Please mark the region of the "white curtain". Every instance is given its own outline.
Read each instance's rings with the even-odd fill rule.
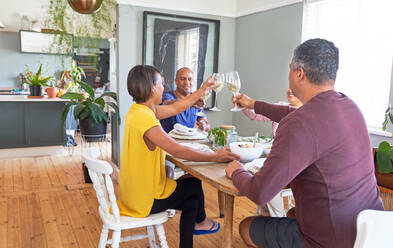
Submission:
[[[390,87],[392,76],[393,44],[393,0],[306,0],[304,6],[302,41],[312,38],[324,38],[334,42],[340,52],[340,63],[336,83],[336,90],[342,92],[355,101],[360,108],[370,129],[381,130],[385,110],[389,106]]]

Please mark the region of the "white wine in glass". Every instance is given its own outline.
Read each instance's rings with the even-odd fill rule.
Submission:
[[[226,77],[226,81],[228,89],[232,92],[234,97],[235,97],[240,90],[241,86],[240,78],[238,72],[236,71],[231,72],[227,73]],[[243,109],[239,108],[238,107],[236,103],[235,106],[230,110],[233,111],[240,111]]]
[[[224,86],[225,76],[224,74],[214,73],[213,76],[214,81],[215,79],[215,84],[212,88],[214,92],[215,91],[216,94],[215,95],[214,107],[208,110],[215,111],[221,111],[217,106],[217,102],[218,94],[223,88]]]
[[[211,94],[211,90],[210,90],[206,92],[200,97],[202,98],[204,102],[206,102],[208,98],[209,98]],[[196,116],[201,117],[206,117],[206,114],[203,112],[198,112],[197,111]]]

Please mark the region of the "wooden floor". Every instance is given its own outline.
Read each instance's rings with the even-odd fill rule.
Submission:
[[[72,156],[59,156],[31,157],[16,159],[4,159],[0,161],[0,248],[11,247],[35,247],[39,248],[48,247],[79,247],[84,248],[97,247],[102,223],[98,215],[97,209],[98,205],[92,184],[85,184],[81,166],[80,156],[76,153]],[[255,205],[244,197],[236,197],[235,204],[233,242],[233,247],[245,247],[238,233],[238,224],[244,218],[253,214],[255,210]],[[217,191],[209,185],[204,185],[207,216],[223,222],[218,216]],[[178,247],[179,232],[178,228],[179,218],[179,212],[165,224],[166,236],[170,247]],[[194,236],[194,247],[220,247],[222,236],[222,231],[215,234]],[[148,240],[141,240],[122,243],[120,247],[149,247]],[[134,229],[132,233],[142,232],[143,230]],[[130,234],[128,230],[125,234]]]

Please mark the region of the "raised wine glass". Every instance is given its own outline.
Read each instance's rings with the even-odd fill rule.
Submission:
[[[218,94],[223,88],[225,79],[225,75],[223,74],[218,73],[214,73],[213,76],[214,81],[215,79],[215,84],[212,88],[213,90],[216,94],[215,96],[214,107],[208,110],[215,111],[221,111],[217,106],[217,102]]]
[[[201,97],[202,98],[204,102],[206,102],[208,98],[209,98],[211,94],[211,90],[209,90],[205,92]],[[200,111],[201,112],[197,112],[196,115],[196,116],[201,117],[206,117],[206,114],[205,113]]]
[[[240,78],[238,73],[237,71],[233,71],[226,74],[226,82],[228,89],[232,92],[234,97],[236,97],[236,96],[240,90],[241,86]],[[243,110],[236,105],[238,104],[235,104],[235,106],[230,110],[233,111],[240,111]]]

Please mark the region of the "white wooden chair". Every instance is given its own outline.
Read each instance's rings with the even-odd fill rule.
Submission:
[[[357,234],[354,246],[354,248],[393,248],[393,230],[392,226],[393,222],[393,211],[362,210],[358,215],[357,220]]]
[[[87,149],[83,155],[83,158],[87,167],[96,192],[99,204],[98,212],[103,222],[103,226],[98,246],[100,248],[104,248],[107,244],[111,244],[113,248],[119,248],[119,242],[124,242],[133,240],[137,240],[145,238],[149,238],[150,247],[154,248],[159,247],[155,239],[154,226],[156,227],[157,232],[162,248],[168,248],[163,223],[169,219],[166,211],[150,215],[144,218],[136,218],[125,216],[120,216],[117,204],[113,186],[110,176],[113,170],[110,164],[105,161],[96,159],[101,155],[99,151],[95,146]],[[121,231],[125,229],[139,228],[145,226],[147,230],[147,234],[134,235],[121,238]],[[109,229],[113,230],[112,239],[108,240],[108,235]],[[110,211],[111,207],[112,214]]]
[[[287,212],[293,207],[295,207],[294,201],[294,197],[291,189],[290,188],[286,188],[286,189],[281,190],[279,194],[272,199],[271,202],[267,203],[265,208],[265,205],[258,205],[255,214],[255,216],[263,215],[267,214],[267,210],[268,211],[270,216],[273,217],[285,217]],[[287,208],[284,207],[284,201],[288,202],[287,203]]]

